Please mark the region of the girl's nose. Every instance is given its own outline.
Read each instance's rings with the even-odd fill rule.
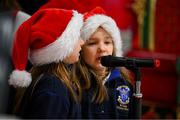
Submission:
[[[98,48],[99,53],[100,52],[104,52],[106,50],[105,45],[101,44],[100,44]]]

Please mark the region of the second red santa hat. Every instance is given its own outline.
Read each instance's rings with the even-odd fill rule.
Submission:
[[[120,31],[116,23],[111,17],[106,15],[106,12],[102,9],[104,8],[98,7],[95,8],[89,12],[85,13],[84,16],[84,24],[82,28],[81,36],[83,40],[88,40],[91,36],[97,29],[97,28],[101,26],[103,28],[112,36],[115,48],[115,55],[118,56],[122,56],[123,52],[122,51],[122,42],[121,38]]]

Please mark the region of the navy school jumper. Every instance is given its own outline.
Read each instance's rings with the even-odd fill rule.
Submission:
[[[119,69],[115,69],[111,71],[110,76],[105,83],[106,89],[107,87],[108,97],[109,97],[107,101],[102,102],[101,104],[93,102],[92,101],[93,94],[95,90],[96,83],[91,80],[91,87],[89,90],[83,91],[82,104],[81,108],[82,112],[82,118],[89,119],[120,119],[133,118],[133,113],[134,115],[133,108],[133,88],[131,84],[127,81],[125,81],[121,76],[120,71]],[[94,79],[93,74],[91,78]]]
[[[70,94],[67,88],[55,75],[45,74],[44,74],[38,82],[33,91],[32,95],[31,97],[32,88],[31,86],[25,94],[25,96],[23,99],[22,105],[20,110],[18,114],[19,117],[24,118],[44,118],[57,119],[59,118],[64,119],[68,118],[73,119],[81,118],[81,109],[80,104],[75,102],[70,95]]]

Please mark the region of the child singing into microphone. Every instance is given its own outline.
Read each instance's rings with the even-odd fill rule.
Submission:
[[[84,23],[81,36],[82,36],[83,40],[86,40],[84,46],[83,44],[80,57],[80,61],[76,64],[75,69],[75,74],[77,79],[79,79],[83,90],[82,103],[81,101],[82,113],[82,118],[89,119],[97,119],[101,118],[106,119],[112,118],[110,119],[118,118],[122,119],[129,118],[133,118],[133,86],[131,85],[129,77],[125,68],[109,68],[102,66],[101,61],[101,57],[108,55],[118,56],[122,56],[122,43],[119,30],[115,22],[111,17],[107,16],[102,8],[98,7],[87,13],[84,14]]]

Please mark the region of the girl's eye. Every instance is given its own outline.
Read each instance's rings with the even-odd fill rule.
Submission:
[[[87,45],[95,45],[97,43],[93,41],[89,41],[88,40]]]
[[[87,45],[95,45],[97,42],[95,40],[91,39],[90,38],[88,42],[87,40]]]
[[[114,42],[112,40],[109,40],[105,41],[105,44],[112,44]]]
[[[113,41],[111,37],[106,37],[105,39],[105,43],[108,44],[114,43],[113,42]]]
[[[113,42],[107,41],[106,40],[105,44],[111,44]]]
[[[88,45],[94,45],[96,43],[94,42],[89,42]]]

